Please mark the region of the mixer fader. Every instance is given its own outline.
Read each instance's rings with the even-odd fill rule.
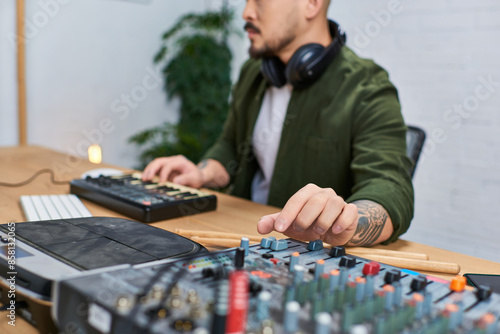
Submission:
[[[230,249],[210,254],[127,267],[65,280],[59,283],[55,300],[55,312],[60,328],[71,326],[76,333],[246,333],[313,333],[317,334],[336,333],[499,333],[500,296],[484,285],[476,289],[466,286],[465,278],[458,276],[450,282],[411,271],[382,264],[347,254],[344,247],[324,248],[320,240],[306,243],[290,239],[263,238],[260,244]]]

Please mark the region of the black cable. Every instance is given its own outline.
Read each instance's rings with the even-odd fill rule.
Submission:
[[[28,184],[35,180],[37,177],[45,173],[46,173],[50,174],[51,178],[51,182],[56,185],[63,185],[68,184],[71,182],[69,181],[59,181],[55,180],[55,175],[53,170],[48,168],[46,169],[42,169],[36,172],[36,173],[26,180],[18,183],[8,183],[0,182],[0,186],[3,187],[20,187]]]
[[[28,305],[26,301],[23,301],[19,302],[15,302],[14,307],[16,310],[23,309],[28,307]],[[11,305],[11,304],[6,303],[6,304],[0,307],[0,312],[2,312],[8,310]]]

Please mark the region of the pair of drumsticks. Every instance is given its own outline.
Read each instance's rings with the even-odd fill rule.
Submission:
[[[419,253],[402,252],[398,251],[372,248],[354,247],[346,247],[347,253],[375,261],[394,266],[412,270],[436,272],[450,274],[458,274],[460,271],[460,266],[454,263],[430,261],[428,255]],[[251,243],[260,243],[262,236],[252,236],[233,233],[220,232],[196,230],[188,230],[177,228],[174,232],[206,246],[216,246],[232,248],[240,246],[241,238],[246,236]],[[324,243],[325,247],[330,248],[330,245]]]

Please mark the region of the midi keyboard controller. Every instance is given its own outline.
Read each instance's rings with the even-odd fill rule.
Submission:
[[[248,239],[242,238],[242,247],[196,256],[111,270],[68,279],[58,283],[54,300],[54,315],[61,329],[70,328],[75,333],[192,333],[196,334],[251,333],[309,333],[322,334],[331,333],[374,334],[411,333],[457,333],[490,334],[499,333],[500,296],[486,286],[475,288],[466,286],[463,276],[457,276],[451,282],[346,254],[344,247],[324,248],[320,240],[305,243],[291,239],[277,240],[271,237],[262,239],[261,243],[248,246]]]
[[[215,210],[217,205],[217,199],[215,195],[204,191],[168,182],[157,183],[150,181],[142,181],[140,172],[126,175],[92,177],[88,176],[84,179],[75,179],[70,182],[70,193],[89,200],[134,219],[147,223],[195,214]]]

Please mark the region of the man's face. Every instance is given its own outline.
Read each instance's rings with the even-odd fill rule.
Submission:
[[[276,56],[290,45],[296,37],[296,32],[298,20],[298,0],[247,0],[246,6],[243,12],[243,17],[246,22],[245,29],[251,42],[251,46],[249,50],[250,56],[254,58]]]

